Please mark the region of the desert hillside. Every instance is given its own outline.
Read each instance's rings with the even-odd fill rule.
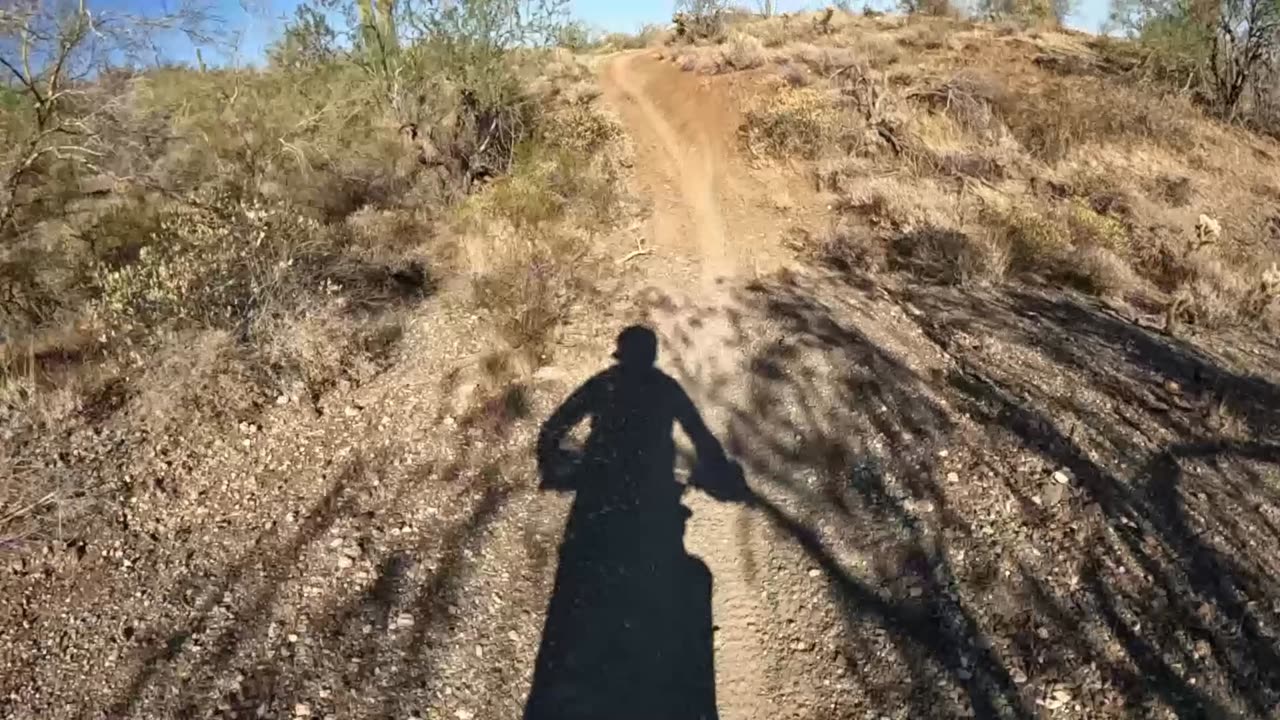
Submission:
[[[944,2],[892,14],[841,9],[777,15],[688,1],[668,24],[607,36],[569,18],[562,3],[355,3],[345,20],[302,4],[257,68],[228,63],[156,64],[139,34],[183,33],[212,49],[220,28],[192,6],[156,17],[34,3],[0,11],[0,181],[0,716],[18,718],[888,718],[1271,718],[1280,712],[1280,346],[1280,68],[1244,43],[1280,27],[1280,11],[1134,14],[1125,39],[1061,30],[1059,4],[990,7],[968,19]]]

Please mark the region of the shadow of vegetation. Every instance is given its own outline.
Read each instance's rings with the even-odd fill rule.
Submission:
[[[762,331],[756,319],[767,325],[768,341],[746,361],[747,387],[739,395],[715,381],[703,390],[706,402],[728,411],[727,447],[753,478],[754,501],[766,518],[799,545],[825,576],[843,618],[847,683],[840,691],[861,685],[861,701],[843,699],[842,713],[900,711],[905,717],[1031,717],[1035,715],[978,623],[956,577],[948,534],[968,534],[970,521],[954,512],[938,477],[937,458],[955,430],[953,419],[926,379],[862,331],[839,295],[852,291],[844,282],[823,290],[793,276],[751,285],[740,297],[740,309],[729,313],[734,342],[745,345]],[[676,362],[680,374],[694,375]]]
[[[1280,387],[1263,375],[1236,370],[1217,353],[1137,327],[1069,295],[1013,290],[982,292],[952,287],[924,287],[880,303],[885,291],[843,278],[782,277],[752,285],[730,312],[735,342],[751,348],[745,393],[709,382],[703,399],[729,412],[727,447],[748,469],[759,508],[821,568],[844,612],[848,682],[885,707],[908,708],[907,716],[1036,717],[1047,708],[1081,711],[1086,716],[1271,717],[1280,699],[1280,491],[1276,439]],[[941,363],[921,361],[920,341],[943,351]],[[883,323],[879,316],[895,313],[913,323]]]
[[[437,693],[441,647],[451,639],[459,592],[474,571],[473,559],[518,486],[503,480],[492,461],[473,471],[462,461],[446,468],[419,467],[408,470],[392,494],[379,500],[369,490],[387,470],[385,459],[374,453],[358,453],[331,471],[326,490],[297,521],[296,530],[283,523],[259,535],[237,560],[208,577],[195,573],[170,589],[169,605],[190,608],[167,629],[136,638],[139,649],[131,681],[107,710],[110,717],[186,717],[257,718],[292,714],[299,703],[326,699],[345,716],[398,717],[409,707],[425,707],[424,698]],[[373,527],[389,520],[428,475],[448,481],[449,501],[461,508],[447,521],[402,536],[386,548],[374,547]],[[340,550],[379,558],[364,582],[354,586],[297,588],[300,577],[318,577],[307,569],[317,555],[335,555],[337,537],[352,540]],[[324,607],[306,620],[291,614],[300,612],[298,592],[315,597]],[[306,627],[307,638],[281,632],[281,625]]]
[[[1055,522],[1086,526],[1088,541],[1075,548],[1076,582],[1052,588],[1043,576],[1025,578],[1042,612],[1058,618],[1059,636],[1074,645],[1076,657],[1106,667],[1131,711],[1163,705],[1179,717],[1271,717],[1280,707],[1280,532],[1280,447],[1276,445],[1280,386],[1257,374],[1229,369],[1224,360],[1195,345],[1140,328],[1078,298],[1026,290],[984,294],[926,289],[910,294],[923,330],[951,352],[959,367],[947,377],[958,406],[989,429],[1068,471],[1077,495]]]

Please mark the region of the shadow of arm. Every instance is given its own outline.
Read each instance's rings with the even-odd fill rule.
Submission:
[[[591,413],[594,404],[593,399],[598,393],[598,379],[594,378],[573,392],[551,415],[542,425],[537,441],[536,454],[541,481],[540,488],[544,490],[556,490],[569,491],[575,489],[573,480],[580,457],[578,453],[563,447],[566,438],[571,431]]]
[[[751,503],[753,494],[745,481],[743,470],[737,462],[728,458],[721,444],[707,426],[692,401],[683,390],[677,387],[676,419],[694,446],[696,457],[696,463],[689,484],[699,488],[719,501]]]

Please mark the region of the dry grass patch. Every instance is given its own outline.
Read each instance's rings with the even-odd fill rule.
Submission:
[[[844,128],[841,112],[827,93],[815,88],[796,88],[784,87],[778,92],[764,98],[753,107],[748,109],[740,132],[748,149],[756,155],[783,158],[797,157],[814,158],[834,145]]]
[[[953,229],[927,225],[895,237],[892,242],[892,267],[905,269],[936,282],[955,284],[983,284],[1000,280],[1009,269],[1012,258],[1011,247],[999,236],[986,234],[972,235]]]
[[[769,54],[760,40],[753,36],[738,32],[733,32],[722,51],[724,61],[727,66],[735,70],[746,70],[760,67],[769,61]]]
[[[1104,297],[1123,297],[1141,285],[1141,281],[1125,259],[1106,247],[1082,247],[1072,257],[1072,266],[1063,269],[1068,281],[1089,292]]]
[[[1064,81],[1047,84],[1026,94],[1011,94],[998,108],[1001,119],[1028,152],[1047,163],[1059,161],[1083,144],[1120,145],[1136,142],[1147,142],[1176,150],[1186,150],[1195,144],[1195,120],[1198,114],[1186,101],[1166,96],[1154,96],[1132,88],[1121,88],[1101,80]]]

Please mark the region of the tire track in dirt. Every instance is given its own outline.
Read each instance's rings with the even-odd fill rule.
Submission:
[[[688,307],[721,307],[730,305],[724,280],[756,269],[760,247],[735,247],[730,238],[732,225],[760,225],[751,216],[726,217],[726,203],[734,210],[762,199],[745,197],[755,183],[752,178],[736,176],[732,147],[738,122],[727,97],[711,85],[647,54],[628,54],[611,60],[601,76],[607,100],[616,108],[635,144],[636,179],[654,203],[650,242],[657,256],[649,273],[658,292]],[[693,515],[685,537],[687,551],[701,558],[712,571],[717,695],[721,720],[776,717],[767,644],[761,634],[770,617],[761,602],[762,590],[753,577],[753,539],[766,537],[757,530],[754,512],[741,506],[722,503],[700,493],[689,493],[685,501]],[[695,400],[704,394],[699,391],[735,374],[741,358],[724,313],[711,313],[695,335],[686,334],[667,321],[655,320],[672,368]],[[712,427],[723,427],[718,408],[700,405]],[[669,266],[686,261],[699,277],[684,279]]]

